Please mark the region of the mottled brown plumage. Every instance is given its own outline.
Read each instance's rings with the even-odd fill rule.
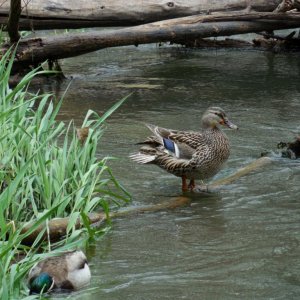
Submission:
[[[186,179],[191,179],[189,186],[192,190],[195,186],[194,179],[204,180],[212,177],[219,171],[223,164],[228,159],[230,152],[230,148],[228,138],[219,128],[219,123],[233,129],[237,129],[237,126],[231,123],[222,109],[218,107],[210,107],[204,114],[202,118],[202,132],[172,130],[151,125],[146,126],[155,134],[149,137],[143,142],[138,144],[142,145],[139,152],[131,155],[130,158],[139,163],[144,164],[155,164],[176,176],[182,177],[182,189],[187,191]]]

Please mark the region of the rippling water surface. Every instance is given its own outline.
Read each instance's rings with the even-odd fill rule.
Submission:
[[[93,276],[91,286],[85,290],[69,295],[75,299],[300,299],[300,293],[300,184],[300,162],[280,158],[273,153],[273,163],[212,194],[187,194],[191,204],[177,209],[131,216],[113,220],[113,229],[87,251]],[[276,150],[276,144],[280,141],[291,141],[300,130],[300,86],[299,82],[300,64],[299,54],[275,54],[261,52],[219,51],[187,51],[175,48],[160,49],[154,46],[109,49],[64,61],[62,66],[68,79],[74,78],[67,93],[60,117],[64,120],[74,119],[80,124],[88,108],[102,113],[118,100],[130,93],[135,92],[110,119],[99,149],[99,156],[110,155],[120,158],[112,164],[114,173],[133,196],[133,201],[130,205],[139,206],[158,203],[181,195],[180,180],[154,166],[139,166],[128,160],[127,155],[136,150],[135,143],[143,139],[149,133],[143,123],[153,123],[168,128],[196,130],[200,127],[200,119],[203,112],[210,105],[220,105],[239,127],[239,131],[225,130],[231,141],[232,149],[229,161],[217,177],[225,176],[259,157],[261,152]],[[70,81],[50,84],[52,90],[61,93]]]

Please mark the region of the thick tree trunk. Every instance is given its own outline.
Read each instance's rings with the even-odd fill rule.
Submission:
[[[243,10],[248,8],[250,4],[252,9],[258,11],[273,11],[282,0],[219,0],[215,1],[207,0],[126,0],[88,0],[90,1],[74,0],[55,1],[47,0],[22,0],[22,18],[20,22],[21,29],[30,29],[77,28],[80,26],[124,26],[142,24],[167,19],[200,14],[205,14],[208,12],[225,12]],[[6,24],[5,18],[9,13],[9,1],[3,2],[0,6],[1,24]]]
[[[300,14],[254,13],[256,14],[204,16],[194,16],[169,20],[116,30],[106,31],[100,31],[72,34],[61,35],[42,38],[28,39],[20,41],[17,55],[18,62],[28,64],[33,63],[37,64],[48,59],[53,60],[75,56],[105,48],[110,47],[151,43],[166,42],[181,39],[201,38],[208,37],[225,36],[252,32],[269,31],[279,29],[294,28],[300,26]]]

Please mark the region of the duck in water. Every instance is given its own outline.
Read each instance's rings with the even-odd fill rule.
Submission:
[[[42,292],[48,292],[55,289],[60,290],[77,290],[85,286],[90,282],[91,274],[85,254],[81,251],[74,251],[66,252],[58,256],[51,257],[37,263],[30,271],[28,277],[28,283],[30,291],[30,294],[38,294]]]

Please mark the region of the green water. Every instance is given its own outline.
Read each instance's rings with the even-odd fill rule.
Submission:
[[[99,156],[111,155],[120,158],[112,164],[115,175],[132,194],[133,202],[129,205],[138,206],[158,203],[181,195],[180,180],[154,166],[141,166],[129,161],[128,155],[138,148],[133,144],[142,140],[150,133],[143,123],[151,123],[172,129],[199,130],[201,115],[209,105],[221,106],[240,130],[236,131],[225,130],[232,144],[231,156],[225,167],[216,177],[223,177],[259,157],[261,152],[276,150],[276,144],[280,141],[291,141],[300,130],[299,118],[300,112],[300,54],[277,54],[249,51],[187,51],[175,48],[160,49],[154,46],[109,49],[76,58],[65,60],[61,65],[68,79],[60,83],[51,82],[43,87],[61,94],[73,77],[60,116],[64,120],[74,119],[79,125],[89,108],[102,113],[116,101],[133,91],[132,97],[110,118],[99,152]],[[239,180],[216,193],[208,194],[187,194],[191,201],[190,205],[176,209],[131,216],[114,220],[112,230],[88,250],[92,279],[91,285],[84,290],[61,297],[76,299],[286,299],[300,299],[300,220],[300,162],[279,158],[273,151],[273,163],[266,167]]]

